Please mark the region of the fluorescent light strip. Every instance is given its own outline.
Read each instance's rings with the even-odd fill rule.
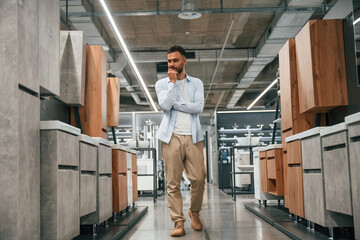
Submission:
[[[145,92],[147,97],[156,113],[157,112],[159,111],[156,106],[156,105],[151,96],[147,88],[139,71],[136,66],[132,57],[121,35],[107,6],[104,0],[99,0],[102,5],[106,13],[110,23],[114,31],[118,41],[119,42],[127,57],[129,61],[131,66],[133,69]]]
[[[251,103],[247,109],[248,110],[250,110],[253,106],[254,105],[255,105],[258,100],[269,91],[269,89],[277,83],[278,79],[279,78],[276,78],[261,94]]]
[[[355,25],[360,21],[360,17],[356,19],[353,23],[353,25]]]

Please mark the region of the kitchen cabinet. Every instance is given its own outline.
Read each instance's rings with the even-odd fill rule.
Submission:
[[[283,132],[290,130],[295,134],[311,128],[315,126],[315,113],[300,113],[299,104],[298,82],[297,71],[297,63],[296,48],[295,39],[289,39],[282,48],[279,52],[279,63],[280,85],[281,93],[280,91],[281,111],[281,127]]]
[[[82,128],[82,133],[83,133],[91,137],[101,137],[106,138],[107,128],[107,112],[106,67],[106,54],[100,45],[88,45],[86,48],[86,60],[85,97],[84,106],[80,106],[79,111]],[[72,108],[71,115],[71,124],[76,126],[74,111]]]
[[[298,134],[287,137],[285,140],[287,144],[287,179],[289,208],[289,212],[294,214],[303,218],[305,217],[304,202],[303,176],[301,145],[300,136]]]
[[[324,180],[326,204],[326,209],[331,211],[349,215],[353,213],[352,209],[350,177],[348,150],[348,135],[347,126],[344,122],[336,125],[322,129],[320,132],[323,158]]]
[[[359,187],[360,181],[360,158],[359,160],[360,152],[360,113],[356,113],[345,118],[345,123],[348,124],[348,133],[349,155],[350,172],[351,180],[352,203],[355,233],[355,238],[358,239],[360,238],[360,191]]]
[[[40,167],[41,189],[41,239],[71,239],[80,234],[80,208],[79,167],[80,163],[79,158],[79,142],[78,135],[80,135],[80,129],[75,128],[59,121],[41,121],[40,126]]]
[[[270,145],[265,148],[266,150],[266,154],[267,176],[267,192],[274,195],[279,196],[283,196],[284,194],[283,180],[282,157],[282,145],[280,144],[276,144],[274,145]]]
[[[86,52],[86,46],[85,37],[83,31],[60,31],[60,94],[57,98],[61,101],[68,105],[73,106],[84,106],[85,90],[85,74]]]
[[[115,78],[109,78],[108,76],[107,81],[107,126],[112,127],[118,127],[119,123],[119,114],[120,94],[120,88],[119,79],[114,77]]]
[[[109,219],[112,215],[112,153],[112,149],[113,143],[102,138],[93,138],[100,143],[97,150],[96,183],[96,211],[83,217],[82,224],[99,224]]]
[[[297,67],[298,88],[300,113],[311,112],[326,112],[335,107],[348,105],[345,64],[343,32],[342,19],[334,19],[330,20],[310,20],[298,34],[295,38]]]
[[[324,182],[323,160],[322,153],[322,147],[320,135],[320,130],[327,127],[317,127],[301,133],[302,153],[303,173],[304,195],[305,218],[324,227],[351,227],[353,224],[352,217],[334,212],[326,209]]]
[[[39,0],[38,3],[38,26],[37,26],[39,38],[39,67],[40,89],[40,94],[47,96],[60,96],[60,2],[57,0]],[[31,47],[32,49],[37,41],[34,41]]]
[[[86,219],[86,215],[96,212],[97,194],[97,162],[98,146],[99,142],[93,138],[83,134],[79,136],[80,160],[80,218],[80,223],[83,225]]]

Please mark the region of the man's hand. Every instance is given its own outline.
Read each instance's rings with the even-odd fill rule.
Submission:
[[[178,77],[178,72],[173,68],[169,68],[168,71],[168,76],[170,80],[172,83],[176,83],[176,81]]]

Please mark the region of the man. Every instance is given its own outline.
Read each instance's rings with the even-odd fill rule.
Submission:
[[[170,212],[171,220],[175,223],[175,227],[169,236],[183,236],[185,233],[184,227],[185,217],[182,211],[182,196],[180,190],[183,169],[191,182],[191,203],[189,211],[189,215],[192,220],[191,227],[197,231],[201,231],[203,227],[201,222],[199,213],[202,205],[206,174],[204,163],[201,124],[200,126],[199,114],[203,111],[204,101],[204,92],[202,80],[188,76],[185,71],[186,60],[185,51],[181,46],[171,46],[168,51],[168,77],[158,81],[155,86],[159,104],[164,112],[163,118],[157,134],[158,139],[162,141],[161,149],[162,157],[164,161],[167,185],[168,207]]]

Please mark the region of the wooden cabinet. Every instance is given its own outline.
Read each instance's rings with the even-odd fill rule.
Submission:
[[[82,133],[92,137],[105,137],[104,129],[106,132],[107,126],[107,110],[106,69],[106,54],[100,45],[94,45],[92,46],[86,46],[86,66],[85,89],[85,97],[84,106],[79,106],[79,111],[82,128]],[[71,124],[76,126],[74,111],[71,111]]]
[[[302,162],[301,141],[299,140],[295,140],[287,143],[287,154],[286,158],[287,162],[287,180],[289,205],[289,212],[294,214],[303,218],[305,217],[304,204],[303,176]]]
[[[120,92],[119,79],[117,78],[107,78],[107,126],[112,127],[118,127],[119,123],[119,107],[120,101],[119,103]]]
[[[132,173],[132,181],[133,187],[132,185],[133,193],[133,203],[137,201],[138,199],[138,193],[137,178],[137,173]]]
[[[298,81],[299,105],[300,113],[309,112],[326,112],[335,107],[348,105],[346,78],[343,33],[342,19],[336,19],[334,20],[310,20],[303,28],[295,38],[296,46],[297,73]]]
[[[266,192],[267,192],[267,170],[266,157],[266,153],[265,151],[261,151],[262,152],[259,152],[260,170],[260,181],[261,191]]]
[[[283,149],[279,148],[278,149],[274,149],[266,151],[267,172],[267,187],[268,193],[279,196],[281,196],[284,194],[283,181],[282,157],[282,150]]]
[[[115,145],[112,150],[112,177],[113,183],[112,187],[113,191],[113,212],[119,212],[125,209],[128,205],[128,195],[127,190],[128,192],[127,183],[127,154],[126,152],[119,149],[114,149]]]
[[[298,81],[297,77],[296,52],[295,39],[289,39],[282,48],[279,52],[279,65],[281,97],[280,96],[281,106],[281,122],[282,132],[287,131],[291,129],[294,135],[295,134],[311,128],[315,126],[315,113],[300,113],[299,104]]]
[[[301,165],[289,165],[287,171],[288,180],[289,202],[289,212],[294,214],[303,218],[305,217],[304,204],[303,180],[302,168]]]

